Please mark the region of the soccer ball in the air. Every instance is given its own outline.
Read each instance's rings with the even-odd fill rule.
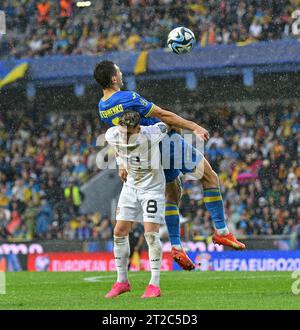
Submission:
[[[191,51],[195,43],[195,37],[193,33],[190,29],[183,27],[179,27],[174,29],[169,33],[167,42],[168,46],[174,53],[178,54],[187,53]]]

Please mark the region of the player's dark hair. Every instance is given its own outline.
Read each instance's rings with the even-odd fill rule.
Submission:
[[[111,86],[112,82],[112,77],[117,75],[117,71],[115,65],[112,61],[108,61],[104,60],[106,61],[102,61],[97,64],[96,65],[94,71],[94,79],[100,84],[103,89],[108,88]]]
[[[119,125],[125,127],[130,128],[134,128],[138,126],[140,122],[140,116],[138,112],[131,110],[126,110],[120,115],[119,120]]]

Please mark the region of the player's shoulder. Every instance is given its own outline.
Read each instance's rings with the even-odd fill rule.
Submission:
[[[131,107],[139,106],[148,108],[148,107],[152,105],[152,103],[148,101],[143,97],[141,95],[134,91],[124,91],[125,94],[124,95],[122,101],[122,103],[128,106],[129,107],[133,106]]]
[[[139,97],[139,94],[137,92],[128,90],[123,90],[121,92],[121,90],[116,93],[112,95],[118,98],[125,98],[136,99],[134,98]]]
[[[131,91],[127,90],[129,91],[122,91],[120,95],[120,97],[122,97],[130,101],[133,101],[139,98],[140,98],[140,96],[137,92],[133,91]]]
[[[149,134],[156,134],[167,133],[168,128],[166,124],[162,122],[159,122],[153,125],[147,126],[141,126],[141,133],[146,135]]]
[[[163,122],[159,122],[155,124],[152,126],[156,128],[154,129],[160,130],[161,133],[167,133],[168,129],[168,125]]]
[[[105,135],[105,139],[108,141],[113,141],[118,135],[118,127],[116,126],[114,126],[110,128],[106,131]]]
[[[114,94],[112,99],[111,100],[112,103],[115,104],[121,104],[126,108],[136,104],[140,99],[141,97],[136,92],[132,91],[118,91],[118,92]]]
[[[134,98],[139,97],[137,96],[141,96],[135,91],[131,90],[123,91],[126,93],[129,95],[130,95]]]
[[[137,97],[137,95],[135,92],[129,91],[119,91],[115,93],[110,97],[106,100],[100,99],[98,106],[100,110],[105,109],[117,103],[122,103],[130,101]]]

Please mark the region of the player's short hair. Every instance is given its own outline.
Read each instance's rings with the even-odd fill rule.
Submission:
[[[100,84],[103,89],[110,87],[112,83],[112,77],[117,75],[117,72],[115,64],[111,61],[104,60],[96,64],[94,71],[94,79]]]
[[[132,128],[133,128],[137,127],[140,123],[140,116],[138,112],[136,111],[130,110],[126,110],[120,115],[119,120],[119,125],[123,127]]]

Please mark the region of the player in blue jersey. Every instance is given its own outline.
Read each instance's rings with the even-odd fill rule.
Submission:
[[[178,205],[181,197],[180,172],[184,174],[189,173],[193,175],[200,180],[204,191],[204,202],[208,211],[211,215],[215,228],[215,232],[213,238],[214,243],[228,246],[235,249],[244,249],[245,245],[237,240],[229,231],[226,224],[224,209],[219,183],[218,177],[202,154],[192,146],[183,140],[180,134],[173,131],[173,138],[180,146],[182,153],[187,152],[193,155],[192,159],[195,164],[192,168],[185,163],[180,167],[174,165],[176,162],[176,153],[171,150],[167,157],[171,158],[171,168],[164,170],[166,181],[166,207],[165,218],[172,247],[171,253],[174,260],[185,270],[191,270],[195,268],[194,264],[190,260],[181,246],[180,233],[179,210]],[[141,115],[141,125],[145,126],[152,125],[158,121],[162,121],[173,128],[190,130],[199,138],[205,141],[209,140],[209,134],[207,130],[192,121],[187,120],[148,101],[135,92],[131,91],[121,91],[121,87],[123,86],[122,73],[117,65],[110,61],[102,61],[95,66],[94,73],[94,77],[103,90],[103,96],[99,103],[99,115],[101,120],[110,126],[118,125],[120,114],[126,110],[135,110]],[[126,180],[127,171],[120,169],[119,174],[122,180]],[[115,232],[115,237],[119,234]]]

